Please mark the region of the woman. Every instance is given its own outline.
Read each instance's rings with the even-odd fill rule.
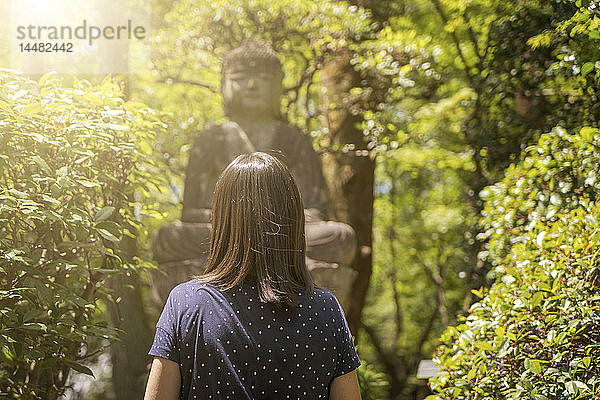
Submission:
[[[286,166],[273,156],[260,152],[239,156],[224,170],[216,185],[213,202],[210,251],[204,275],[179,285],[172,290],[157,324],[156,336],[149,354],[154,356],[144,400],[199,399],[328,399],[361,400],[355,369],[360,365],[342,309],[333,295],[327,290],[314,288],[305,261],[304,215],[300,194],[292,176]]]

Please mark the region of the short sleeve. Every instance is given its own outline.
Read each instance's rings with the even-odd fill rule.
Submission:
[[[179,351],[177,343],[177,323],[178,319],[177,315],[177,311],[174,306],[175,288],[169,295],[162,312],[156,325],[156,332],[153,343],[148,354],[153,356],[157,356],[163,358],[179,363]]]
[[[334,300],[337,306],[339,313],[339,322],[337,317],[336,322],[337,329],[336,336],[338,337],[337,360],[336,367],[334,373],[334,378],[348,373],[358,368],[361,364],[361,362],[356,351],[351,333],[349,328],[342,307],[334,296]]]

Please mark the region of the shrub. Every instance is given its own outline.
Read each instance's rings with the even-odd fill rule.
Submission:
[[[594,198],[600,189],[600,140],[594,138],[599,133],[598,129],[588,127],[581,129],[580,134],[568,134],[564,129],[557,127],[551,132],[541,136],[537,145],[527,148],[522,161],[517,165],[512,165],[508,168],[502,181],[483,190],[480,195],[485,200],[481,223],[484,229],[481,239],[488,240],[488,244],[490,260],[496,265],[503,264],[512,244],[522,241],[524,233],[532,231],[540,223],[550,223],[556,220],[556,213],[567,213]]]
[[[66,88],[52,75],[46,75],[37,83],[16,74],[0,70],[0,392],[3,398],[36,399],[53,399],[62,393],[70,369],[92,374],[80,361],[98,351],[90,343],[92,338],[114,338],[101,314],[102,302],[110,295],[104,283],[108,277],[126,273],[142,264],[134,254],[127,254],[132,247],[122,245],[128,240],[135,240],[134,230],[140,228],[135,213],[143,210],[135,201],[135,193],[156,179],[144,169],[144,156],[150,151],[149,141],[156,132],[164,128],[158,116],[142,104],[123,101],[118,86],[108,79],[98,86],[76,81],[73,88]]]
[[[564,398],[593,399],[600,390],[600,311],[599,307],[600,227],[598,223],[600,204],[595,204],[600,161],[598,152],[599,130],[584,127],[579,134],[570,135],[559,129],[542,136],[537,146],[530,147],[519,164],[510,167],[504,180],[487,189],[485,213],[482,221],[490,242],[490,252],[498,280],[488,290],[475,291],[482,300],[473,305],[468,316],[458,326],[449,328],[442,336],[442,343],[435,357],[441,368],[441,374],[429,382],[436,393],[429,399],[560,399]]]

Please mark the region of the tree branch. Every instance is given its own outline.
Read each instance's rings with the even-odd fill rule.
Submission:
[[[161,82],[168,84],[174,84],[172,83],[183,84],[187,84],[201,87],[209,90],[214,93],[219,93],[217,86],[211,83],[201,81],[197,81],[182,79],[170,76],[164,78]]]
[[[482,54],[481,56],[480,52],[477,39],[471,25],[471,23],[469,19],[466,14],[466,10],[465,13],[463,13],[462,17],[468,28],[467,29],[470,39],[473,45],[474,50],[477,56],[480,66],[483,61]]]
[[[400,301],[400,296],[397,289],[397,272],[395,264],[393,262],[391,268],[392,267],[390,279],[391,281],[394,304],[395,310],[394,308],[395,332],[393,346],[393,351],[396,352],[401,333],[403,329],[403,319]],[[397,223],[397,214],[396,209],[392,206],[392,222],[389,226],[390,248],[390,256],[393,261],[397,259],[395,246],[394,245],[398,239],[398,235],[395,228]],[[392,204],[396,195],[396,180],[392,179],[391,187],[389,193],[390,201]]]
[[[363,322],[361,322],[361,326],[368,336],[370,340],[374,347],[378,357],[381,362],[390,375],[391,377],[397,373],[397,367],[398,369],[396,358],[397,358],[396,354],[390,351],[384,347],[379,338],[374,328],[370,326]]]
[[[426,265],[424,261],[420,261],[419,265],[420,264],[425,271],[436,286],[437,308],[440,314],[441,319],[444,326],[448,325],[449,320],[447,308],[443,286],[443,278],[439,270],[437,274],[436,274]]]
[[[455,31],[451,31],[451,35],[458,53],[465,67],[464,71],[467,78],[471,86],[474,87],[474,79],[469,70],[470,67],[467,62],[464,54],[461,48],[459,39]],[[448,22],[448,18],[442,8],[439,0],[431,0],[431,1],[442,20],[446,25]]]
[[[430,315],[425,328],[422,332],[417,342],[417,345],[413,354],[413,364],[417,364],[421,360],[422,354],[421,354],[423,346],[429,337],[438,312],[439,306],[439,298],[436,298],[436,304]]]

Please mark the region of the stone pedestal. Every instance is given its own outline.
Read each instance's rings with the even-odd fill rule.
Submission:
[[[346,313],[350,304],[352,285],[357,274],[352,268],[334,263],[317,262],[313,260],[307,259],[307,265],[314,283],[316,287],[329,289],[337,298]]]
[[[208,257],[211,225],[207,223],[188,223],[178,222],[161,228],[153,235],[153,250],[154,258],[159,264],[158,268],[149,273],[153,297],[160,304],[164,304],[171,289],[180,283],[202,274]],[[351,289],[356,273],[353,269],[338,262],[352,262],[356,248],[356,241],[353,229],[345,224],[328,221],[306,223],[307,253],[306,263],[316,287],[329,289],[335,294],[344,309],[349,305]]]

